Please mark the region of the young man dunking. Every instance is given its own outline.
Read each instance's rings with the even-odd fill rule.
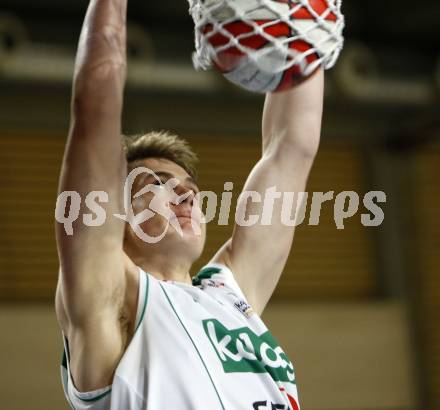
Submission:
[[[81,34],[75,68],[70,129],[60,181],[60,192],[77,191],[83,199],[92,191],[104,191],[109,197],[100,203],[107,213],[106,222],[101,226],[87,226],[81,217],[73,225],[74,235],[67,234],[62,225],[57,224],[57,240],[60,263],[60,273],[56,296],[56,310],[64,338],[65,350],[62,371],[64,389],[71,407],[77,410],[126,410],[143,409],[203,410],[225,409],[230,410],[299,409],[293,365],[259,317],[278,283],[291,248],[295,229],[281,222],[281,201],[275,201],[271,225],[235,226],[231,237],[204,268],[191,280],[190,267],[201,255],[205,241],[205,229],[202,218],[194,220],[198,188],[194,168],[195,156],[184,140],[166,133],[155,133],[129,138],[122,137],[121,118],[126,70],[126,16],[127,0],[91,0]],[[262,129],[262,156],[249,175],[244,190],[262,193],[274,185],[280,192],[303,192],[319,144],[323,99],[323,73],[320,68],[309,80],[286,92],[266,95]],[[124,213],[124,185],[127,175],[138,166],[147,168],[155,174],[140,174],[135,180],[131,204],[134,215],[149,209],[153,200],[165,209],[171,210],[169,219],[158,213],[142,222],[140,228],[152,238],[166,232],[160,242],[150,243],[140,239],[129,223],[112,215]],[[241,200],[238,205],[254,216],[262,213],[262,202]],[[174,178],[180,182],[172,187],[183,200],[170,201],[165,184]],[[134,195],[149,184],[159,188]],[[82,201],[80,216],[90,212]]]

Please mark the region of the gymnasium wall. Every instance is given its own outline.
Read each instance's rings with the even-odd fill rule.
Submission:
[[[439,212],[440,194],[439,174],[440,166],[440,150],[438,146],[432,145],[417,152],[415,162],[415,177],[416,181],[413,200],[415,217],[417,221],[415,232],[414,248],[410,249],[414,255],[416,267],[410,282],[416,291],[414,296],[417,309],[416,318],[420,336],[420,341],[423,351],[423,361],[427,376],[426,381],[426,395],[430,400],[433,409],[440,408],[440,327],[439,323],[440,301],[440,216]]]

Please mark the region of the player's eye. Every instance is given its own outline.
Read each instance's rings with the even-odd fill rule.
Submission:
[[[196,195],[200,193],[200,191],[197,186],[190,184],[192,185],[188,186],[188,189],[192,191],[193,191],[194,195]]]
[[[153,185],[155,185],[160,186],[165,184],[166,183],[161,180],[155,179],[154,178]]]

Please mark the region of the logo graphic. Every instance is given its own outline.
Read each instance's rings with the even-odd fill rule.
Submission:
[[[253,403],[253,410],[300,410],[300,408],[296,400],[290,395],[286,392],[284,388],[280,387],[280,391],[286,394],[289,403],[292,407],[286,404],[281,404],[271,402],[267,400],[258,401]]]
[[[226,285],[222,282],[215,281],[211,279],[208,280],[205,280],[201,286],[202,289],[205,289],[206,287],[221,288],[222,288]]]
[[[222,364],[223,368],[226,373],[242,372],[257,373],[268,373],[275,381],[295,383],[295,377],[293,365],[287,356],[269,331],[258,337],[251,329],[245,327],[234,330],[229,330],[216,319],[203,320],[203,327]]]
[[[286,404],[276,403],[266,401],[268,400],[258,401],[253,403],[253,410],[299,410],[299,406],[295,400],[294,398],[289,395],[287,395],[289,400],[289,403],[293,406],[291,407]]]
[[[234,303],[234,307],[240,311],[244,316],[248,318],[254,313],[252,308],[246,301],[242,300],[238,300],[238,301]]]

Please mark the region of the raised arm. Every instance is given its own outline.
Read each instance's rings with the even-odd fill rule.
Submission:
[[[71,122],[60,179],[59,192],[76,191],[81,198],[80,214],[73,226],[73,235],[68,235],[61,223],[56,226],[57,242],[60,264],[60,275],[56,298],[57,314],[63,331],[69,342],[71,355],[71,371],[78,389],[92,390],[109,384],[115,367],[123,351],[124,333],[121,327],[125,286],[125,261],[122,247],[124,227],[123,222],[111,216],[121,211],[123,198],[122,192],[126,171],[126,166],[121,143],[121,117],[126,69],[126,14],[127,0],[91,0],[88,8],[79,43],[75,67],[71,113]],[[105,193],[99,200],[107,215],[105,223],[99,227],[86,227],[83,222],[83,215],[90,212],[85,203],[86,196],[93,191],[101,191]]]
[[[246,209],[246,216],[255,215],[260,216],[260,222],[252,226],[242,226],[236,224],[231,238],[215,256],[214,261],[226,264],[232,269],[238,282],[255,310],[261,313],[273,292],[283,270],[290,251],[294,234],[294,227],[285,225],[281,220],[282,198],[275,198],[270,225],[261,224],[264,199],[268,189],[273,188],[282,195],[286,192],[303,192],[319,145],[323,104],[323,92],[324,78],[323,71],[319,70],[309,79],[302,84],[286,92],[267,95],[263,115],[262,140],[262,156],[249,175],[243,192],[254,191],[260,194],[261,202],[256,195],[253,199],[241,196],[238,203],[238,211]]]

